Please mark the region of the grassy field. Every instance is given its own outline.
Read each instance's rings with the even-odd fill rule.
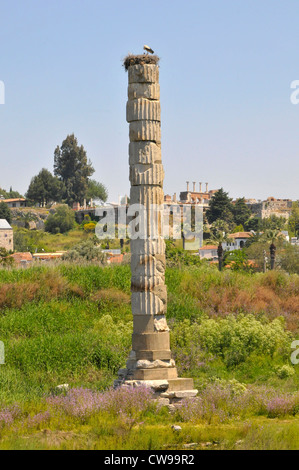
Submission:
[[[221,273],[211,266],[170,268],[165,272],[169,299],[168,312],[172,350],[181,376],[192,376],[199,391],[200,401],[186,403],[179,412],[171,415],[166,408],[156,409],[147,393],[113,392],[111,388],[118,369],[124,366],[131,346],[132,322],[130,302],[130,269],[128,265],[100,268],[94,265],[74,265],[61,263],[54,266],[38,266],[27,269],[0,270],[0,340],[5,344],[5,364],[0,365],[0,449],[79,449],[182,449],[186,448],[201,449],[299,449],[299,369],[290,362],[292,340],[298,339],[299,277],[278,272],[247,274],[225,271]],[[58,392],[56,386],[69,383],[70,392]],[[179,423],[183,430],[176,434],[171,427]],[[124,393],[116,397],[113,393]]]

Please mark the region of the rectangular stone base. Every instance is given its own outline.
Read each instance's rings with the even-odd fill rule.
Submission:
[[[147,360],[151,361],[160,360],[170,360],[171,358],[171,352],[169,349],[161,350],[140,350],[136,351],[136,360]]]
[[[145,333],[143,334],[133,333],[132,338],[132,348],[134,351],[143,350],[170,350],[170,343],[169,332],[157,332],[155,333]]]
[[[169,386],[167,392],[173,391],[194,390],[194,383],[192,378],[175,378],[173,379],[168,380]]]
[[[167,379],[165,380],[176,379],[177,377],[177,370],[174,366],[170,368],[166,368],[146,369],[138,369],[134,370],[134,372],[131,378],[131,380],[162,380]]]

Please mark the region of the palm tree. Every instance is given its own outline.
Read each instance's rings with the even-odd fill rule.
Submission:
[[[217,249],[218,263],[219,271],[223,270],[222,269],[223,263],[223,258],[224,252],[222,244],[227,241],[228,241],[228,228],[227,224],[223,221],[219,219],[212,224],[211,225],[211,231],[210,229],[211,236],[208,241],[208,242],[217,244]]]
[[[266,241],[270,241],[269,252],[270,250],[270,269],[273,270],[275,269],[276,251],[276,247],[275,242],[279,240],[282,236],[279,229],[269,229],[264,232],[263,237]]]

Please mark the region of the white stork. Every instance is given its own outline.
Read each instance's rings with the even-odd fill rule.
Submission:
[[[155,52],[149,47],[150,46],[144,45],[143,49],[148,52],[152,54]]]

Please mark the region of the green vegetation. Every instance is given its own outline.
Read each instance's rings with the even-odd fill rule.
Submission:
[[[94,233],[85,231],[78,227],[65,233],[58,233],[54,234],[42,231],[43,230],[30,230],[23,228],[14,227],[14,239],[15,251],[20,252],[24,252],[29,251],[33,253],[36,251],[39,252],[43,251],[48,252],[65,251],[71,249],[77,244],[90,238],[94,237]]]
[[[298,338],[299,277],[276,271],[252,274],[229,270],[220,271],[206,264],[190,265],[168,268],[166,274],[169,301],[168,320],[171,330],[171,347],[181,376],[192,376],[199,391],[199,401],[186,403],[179,412],[170,415],[166,408],[154,409],[152,401],[140,396],[119,396],[117,401],[110,389],[118,369],[125,364],[131,346],[132,320],[130,301],[130,266],[126,265],[101,268],[95,265],[61,263],[51,267],[42,266],[25,269],[0,269],[0,339],[5,345],[5,364],[0,366],[0,448],[54,448],[151,449],[182,449],[187,443],[195,443],[195,448],[237,449],[298,449],[299,374],[298,367],[290,362],[292,340]],[[56,385],[68,383],[71,392],[57,391]],[[170,426],[179,423],[183,430],[176,434]],[[123,412],[119,413],[120,402]]]
[[[83,199],[86,197],[88,189],[88,179],[95,171],[91,163],[87,158],[86,152],[83,146],[79,146],[76,138],[73,134],[67,136],[60,147],[57,146],[54,153],[54,173],[59,179],[63,185],[62,197],[70,206],[75,202],[83,203]]]
[[[10,224],[12,219],[11,212],[9,208],[6,203],[2,202],[0,202],[0,219],[5,219]]]
[[[6,199],[15,198],[23,198],[23,197],[18,191],[14,191],[11,186],[9,191],[7,191],[0,187],[0,196],[2,196]]]
[[[75,262],[93,261],[98,260],[104,263],[105,255],[100,251],[100,247],[96,245],[97,240],[95,237],[94,239],[90,239],[83,241],[76,245],[66,253],[63,255],[63,260]],[[90,225],[92,224],[87,224]]]
[[[108,194],[107,189],[103,184],[96,181],[97,180],[89,179],[88,181],[88,185],[87,189],[86,198],[89,202],[92,199],[96,199],[102,201],[106,201],[108,197]]]
[[[209,202],[209,208],[206,213],[207,220],[211,224],[219,219],[227,223],[231,228],[234,224],[234,220],[232,199],[228,195],[222,188],[214,194]]]
[[[95,199],[103,201],[107,201],[108,193],[107,189],[103,184],[89,178],[95,171],[90,161],[83,146],[79,146],[77,139],[73,134],[67,136],[60,146],[57,146],[54,152],[54,177],[48,169],[43,168],[37,175],[32,178],[26,194],[28,204],[38,204],[42,207],[46,206],[54,202],[62,202],[67,203],[70,207],[75,202],[83,203],[84,199],[88,201]],[[13,195],[12,189],[8,195],[0,187],[0,192],[6,197],[19,197]]]
[[[292,236],[298,236],[299,234],[299,206],[298,202],[293,202],[290,216],[288,225],[290,234]]]
[[[53,201],[60,202],[62,195],[62,184],[57,177],[54,177],[48,170],[43,168],[37,176],[33,177],[27,190],[26,197],[31,201],[38,204],[43,207]]]
[[[73,210],[66,205],[62,205],[57,208],[54,214],[50,214],[47,219],[45,223],[45,231],[52,233],[65,233],[69,231],[74,228],[75,222],[75,215]]]

